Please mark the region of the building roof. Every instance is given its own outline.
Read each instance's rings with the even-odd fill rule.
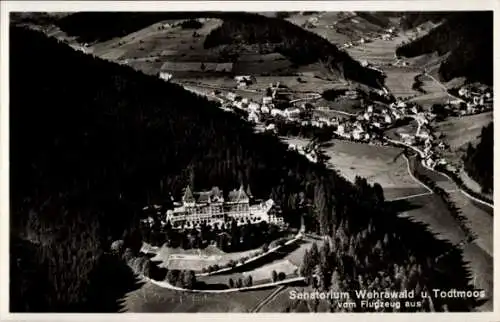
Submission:
[[[182,200],[185,203],[191,203],[196,201],[191,190],[189,186],[188,185],[185,189],[184,194]]]
[[[217,201],[222,202],[223,200],[223,191],[221,190],[217,187],[213,187],[210,191],[204,191],[195,193],[195,194],[197,198],[197,203],[202,203],[219,202]]]
[[[241,185],[239,189],[240,190],[233,190],[229,192],[228,198],[227,202],[234,203],[243,202],[247,202],[249,201],[249,197],[248,196],[245,192],[243,188],[243,185]]]

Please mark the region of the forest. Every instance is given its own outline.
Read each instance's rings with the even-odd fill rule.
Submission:
[[[473,12],[459,12],[446,15],[443,23],[430,31],[428,34],[413,41],[397,48],[396,52],[397,56],[413,57],[436,52],[440,55],[450,54],[439,66],[439,72],[440,78],[444,81],[448,81],[454,78],[464,76],[471,82],[479,81],[488,85],[492,85],[493,81],[493,11],[475,11]]]
[[[11,284],[11,311],[20,312],[117,312],[117,300],[140,283],[128,266],[111,254],[113,241],[122,240],[126,258],[138,258],[143,239],[139,226],[143,206],[167,204],[171,194],[178,199],[187,183],[196,190],[208,189],[215,185],[227,191],[241,184],[251,187],[254,196],[258,199],[272,198],[281,208],[286,222],[292,227],[299,227],[302,214],[306,219],[307,229],[323,235],[333,235],[341,225],[348,236],[355,236],[371,223],[394,236],[412,231],[412,223],[403,229],[397,222],[396,211],[386,207],[382,188],[360,179],[354,185],[321,164],[314,164],[292,151],[273,134],[255,134],[250,124],[233,114],[220,110],[216,104],[186,91],[182,87],[75,50],[63,43],[35,31],[10,27],[10,164]],[[434,239],[430,238],[424,242],[408,241],[403,252],[397,252],[396,262],[405,261],[413,252],[419,261],[427,258],[427,249],[440,250],[433,246]],[[457,266],[455,277],[466,280]]]
[[[321,62],[341,77],[376,88],[382,88],[385,76],[373,69],[362,67],[360,63],[350,57],[348,53],[341,50],[324,38],[282,19],[262,16],[257,14],[244,14],[246,15],[226,17],[220,27],[213,30],[206,38],[204,43],[205,49],[223,45],[259,45],[268,49],[271,45],[275,51],[283,55],[298,65]]]
[[[485,193],[492,193],[493,189],[494,165],[493,167],[494,160],[493,156],[494,152],[493,144],[494,138],[494,134],[493,121],[490,124],[484,127],[481,132],[479,144],[475,147],[470,143],[469,143],[465,154],[463,158],[465,170],[469,176],[479,183]]]

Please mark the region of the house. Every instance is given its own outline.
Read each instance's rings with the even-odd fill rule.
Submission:
[[[392,119],[391,119],[390,115],[386,114],[384,118],[385,123],[389,124],[392,123]]]
[[[160,79],[162,79],[168,82],[169,81],[172,79],[173,75],[171,73],[163,71],[160,71],[159,75]]]
[[[234,78],[236,82],[241,83],[245,83],[249,85],[254,83],[256,82],[256,78],[254,76],[250,75],[241,75],[239,76],[235,76]]]
[[[285,116],[284,112],[281,110],[273,108],[272,110],[271,108],[271,112],[270,110],[272,116],[276,116],[278,115],[282,116]]]
[[[266,114],[270,113],[270,108],[268,106],[264,105],[262,105],[260,110],[261,112]]]
[[[259,104],[254,102],[250,102],[248,105],[248,109],[251,111],[255,111],[256,112],[260,110],[260,106]]]
[[[244,104],[248,104],[249,103],[249,99],[247,98],[242,98],[241,102]]]
[[[300,116],[301,110],[298,108],[287,108],[286,110],[285,108],[284,115],[288,118],[296,118]]]
[[[367,108],[367,112],[369,113],[373,113],[373,105],[369,105]]]
[[[233,101],[235,101],[237,96],[236,94],[232,92],[228,92],[226,96],[228,100]]]
[[[272,124],[267,125],[265,129],[267,131],[274,131],[276,129],[275,124],[271,123]]]
[[[458,95],[462,97],[468,97],[470,94],[468,90],[464,87],[461,87],[458,92]]]
[[[248,121],[252,122],[257,123],[259,122],[259,118],[258,114],[253,111],[249,113],[248,117]]]
[[[364,134],[363,131],[358,128],[357,128],[352,131],[353,138],[357,140],[360,140],[363,134]]]
[[[264,98],[263,96],[262,103],[265,105],[271,104],[273,100],[273,98],[268,96],[265,96]]]

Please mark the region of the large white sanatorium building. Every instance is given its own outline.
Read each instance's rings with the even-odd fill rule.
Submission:
[[[185,227],[197,227],[203,223],[207,225],[219,224],[230,222],[234,218],[238,224],[251,223],[257,223],[263,221],[270,223],[283,224],[283,217],[269,213],[274,204],[273,200],[269,200],[260,204],[250,206],[250,200],[241,185],[239,190],[230,191],[226,200],[223,195],[223,191],[216,187],[208,191],[197,192],[193,193],[189,186],[185,189],[181,206],[175,208],[167,212],[167,220],[171,223],[174,228]]]

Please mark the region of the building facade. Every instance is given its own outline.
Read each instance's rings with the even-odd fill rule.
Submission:
[[[212,226],[216,224],[220,225],[230,222],[235,219],[238,225],[244,224],[248,222],[253,223],[264,221],[275,223],[282,223],[283,220],[274,215],[269,215],[269,211],[274,205],[273,201],[269,200],[260,204],[250,206],[250,199],[242,186],[237,190],[230,191],[225,198],[222,190],[217,187],[213,187],[210,191],[193,192],[188,185],[184,192],[180,205],[167,212],[167,219],[175,229],[183,227],[190,228],[196,228],[203,224]]]

